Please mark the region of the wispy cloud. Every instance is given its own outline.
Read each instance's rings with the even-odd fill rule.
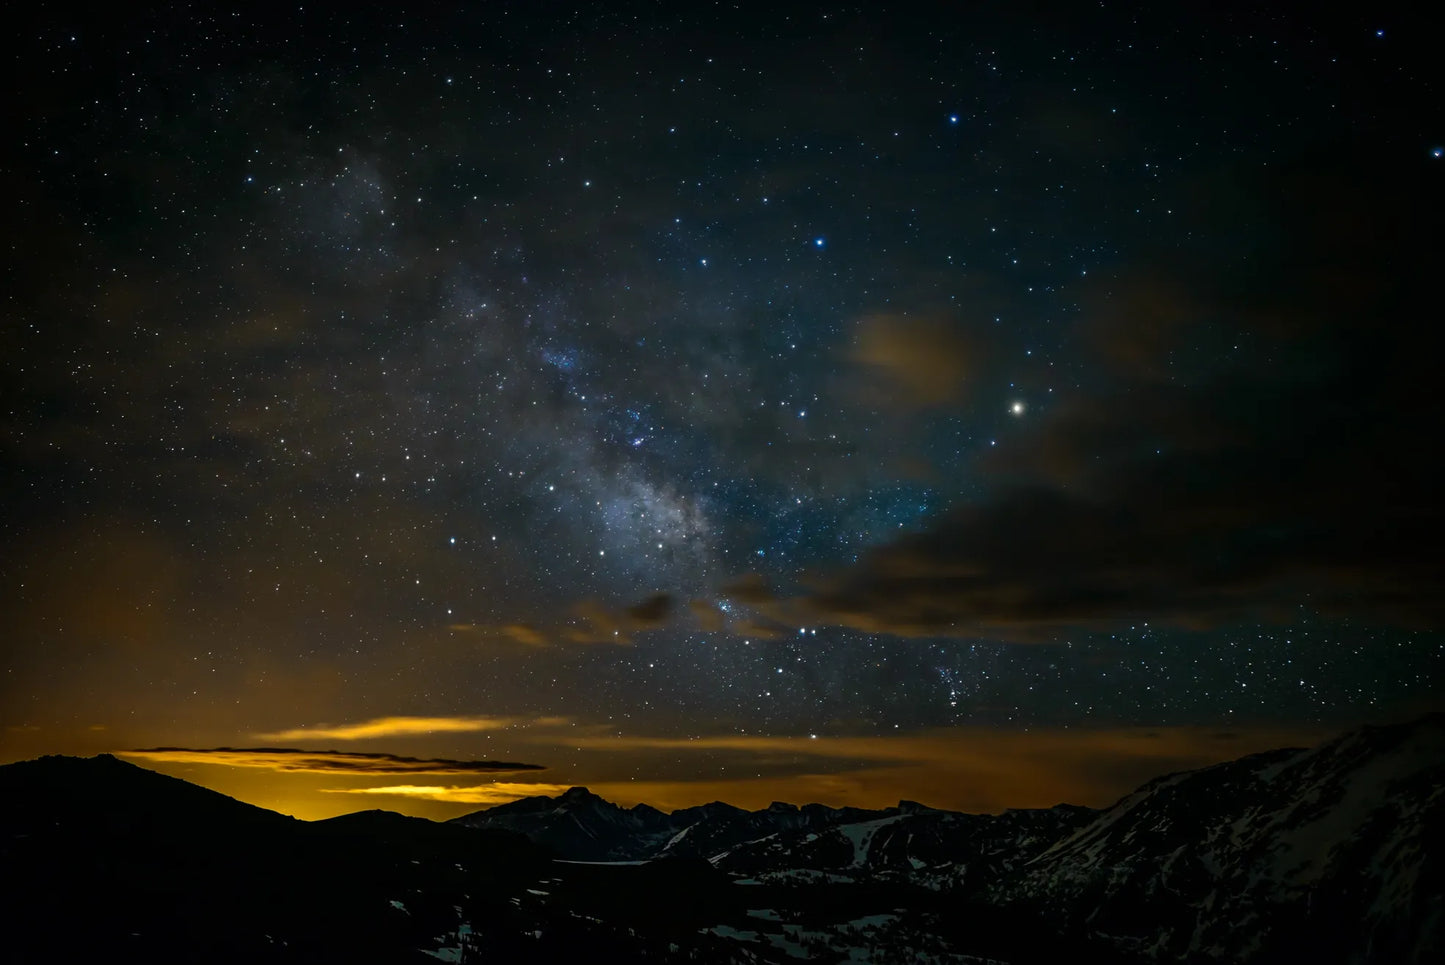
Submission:
[[[542,648],[558,644],[601,644],[627,646],[633,643],[633,633],[658,629],[669,624],[677,609],[677,601],[668,593],[655,593],[628,606],[606,605],[595,599],[585,599],[575,603],[559,622],[546,626],[520,622],[505,624],[453,623],[448,628],[451,632],[472,634],[489,641],[505,640],[533,648]]]
[[[1006,730],[964,727],[892,736],[766,736],[732,735],[681,737],[581,735],[567,738],[570,745],[580,748],[613,751],[661,750],[670,752],[730,750],[763,755],[827,758],[898,763],[954,763],[962,758],[1083,753],[1106,754],[1121,759],[1172,756],[1216,758],[1222,746],[1232,755],[1239,734],[1200,727]],[[1266,729],[1258,737],[1267,748],[1300,736],[1302,730]]]
[[[448,628],[451,632],[473,634],[487,640],[505,640],[535,648],[544,648],[550,646],[552,641],[546,631],[532,624],[520,622],[505,624],[453,623]]]
[[[450,803],[496,805],[532,796],[555,796],[567,790],[570,785],[560,784],[495,782],[490,784],[467,786],[414,785],[410,784],[360,788],[322,788],[322,793],[379,795],[440,801]]]
[[[465,733],[498,730],[526,722],[524,718],[506,717],[463,716],[429,717],[419,716],[387,716],[354,723],[338,724],[320,724],[252,735],[259,740],[291,741],[315,739],[354,740],[431,735],[441,733]]]
[[[172,747],[158,747],[117,752],[122,756],[165,763],[198,763],[262,769],[294,773],[335,773],[355,775],[508,773],[546,769],[541,765],[514,762],[426,759],[385,754],[331,751],[312,751],[290,748],[222,748],[199,749]]]

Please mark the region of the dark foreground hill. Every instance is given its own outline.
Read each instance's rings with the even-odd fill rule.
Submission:
[[[550,854],[515,834],[472,830],[375,810],[317,822],[301,822],[103,755],[89,759],[51,757],[0,767],[0,960],[8,964],[97,962],[194,963],[381,963],[460,961],[463,940],[486,946],[496,961],[622,961],[647,952],[646,942],[602,922],[561,919],[518,900],[551,872]]]
[[[809,961],[996,962],[1426,963],[1445,958],[1445,714],[1407,724],[1358,730],[1316,748],[1280,750],[1154,780],[1104,811],[1067,806],[972,816],[911,804],[873,811],[778,804],[755,813],[718,803],[672,812],[616,806],[580,788],[492,808],[443,824],[373,810],[312,824],[293,820],[110,758],[49,758],[0,767],[0,961],[408,962]]]

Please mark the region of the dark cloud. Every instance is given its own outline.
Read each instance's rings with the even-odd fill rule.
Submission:
[[[1280,249],[1192,265],[1161,264],[1099,295],[1083,334],[1111,375],[1108,389],[1056,404],[1028,434],[984,463],[993,492],[947,513],[924,530],[878,549],[800,603],[815,619],[897,635],[1051,639],[1071,629],[1102,629],[1142,620],[1197,628],[1239,619],[1292,620],[1301,608],[1418,626],[1440,626],[1445,569],[1435,549],[1445,533],[1439,501],[1435,439],[1442,417],[1439,395],[1428,391],[1442,338],[1417,324],[1439,248],[1416,205],[1401,205],[1396,173],[1365,167],[1285,172],[1271,184]],[[1418,198],[1440,193],[1421,182]]]
[[[768,587],[764,578],[757,574],[747,574],[727,583],[718,595],[744,605],[748,611],[727,617],[717,604],[707,600],[690,600],[686,608],[697,626],[706,631],[726,630],[733,636],[776,640],[797,624],[798,614],[807,612],[797,601],[777,598]],[[677,600],[670,594],[656,593],[633,605],[619,609],[609,608],[594,600],[584,601],[573,607],[574,620],[559,632],[562,639],[579,644],[604,643],[630,644],[634,633],[662,628],[674,624],[680,614]]]
[[[657,593],[638,603],[627,608],[625,613],[638,628],[659,626],[666,622],[674,610],[675,602],[671,595],[664,593]]]
[[[748,573],[737,577],[724,584],[720,591],[722,596],[750,605],[758,605],[772,602],[777,598],[769,587],[766,577],[756,573]]]
[[[621,608],[614,608],[595,600],[585,600],[572,606],[572,618],[557,632],[562,640],[579,644],[610,643],[624,645],[632,644],[632,633],[660,628],[667,624],[676,607],[675,597],[666,593],[656,593],[635,604]]]
[[[456,775],[544,770],[544,766],[524,763],[491,761],[464,761],[444,759],[424,759],[380,753],[313,751],[290,748],[218,748],[198,749],[175,747],[157,747],[118,752],[123,756],[170,763],[199,763],[263,769],[281,772],[330,773],[361,775],[423,774]]]
[[[615,608],[594,599],[580,601],[571,606],[569,616],[560,623],[543,625],[535,623],[519,622],[497,625],[473,624],[451,624],[451,631],[473,634],[488,640],[506,640],[532,648],[546,648],[557,642],[584,644],[608,643],[623,645],[632,644],[632,633],[659,628],[668,624],[677,611],[677,599],[669,593],[656,593],[630,606]],[[689,608],[704,624],[709,619],[704,602],[694,601]],[[713,608],[714,622],[720,621],[720,614]]]
[[[781,627],[752,618],[744,618],[733,623],[730,629],[735,636],[762,639],[777,639],[785,636]]]

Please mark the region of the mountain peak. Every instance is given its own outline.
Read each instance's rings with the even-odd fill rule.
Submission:
[[[600,796],[593,794],[589,789],[584,786],[574,786],[567,789],[558,799],[560,802],[572,803],[588,801],[599,801],[603,800]]]
[[[0,765],[0,798],[12,809],[9,815],[46,814],[52,827],[85,827],[90,832],[119,828],[132,832],[168,823],[177,826],[193,826],[221,820],[276,825],[293,823],[293,818],[247,804],[216,791],[130,763],[107,752],[89,758],[63,755],[47,755],[36,759]]]

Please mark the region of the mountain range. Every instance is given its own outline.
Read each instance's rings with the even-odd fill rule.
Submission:
[[[976,816],[908,803],[877,810],[777,803],[753,812],[718,802],[666,813],[646,805],[623,809],[578,786],[557,797],[526,798],[441,823],[375,810],[312,823],[295,820],[103,755],[89,759],[50,757],[0,767],[0,922],[7,961],[409,962],[552,961],[843,962],[1410,963],[1445,961],[1445,714],[1403,724],[1362,728],[1313,748],[1277,750],[1153,780],[1108,808],[1059,807]]]

